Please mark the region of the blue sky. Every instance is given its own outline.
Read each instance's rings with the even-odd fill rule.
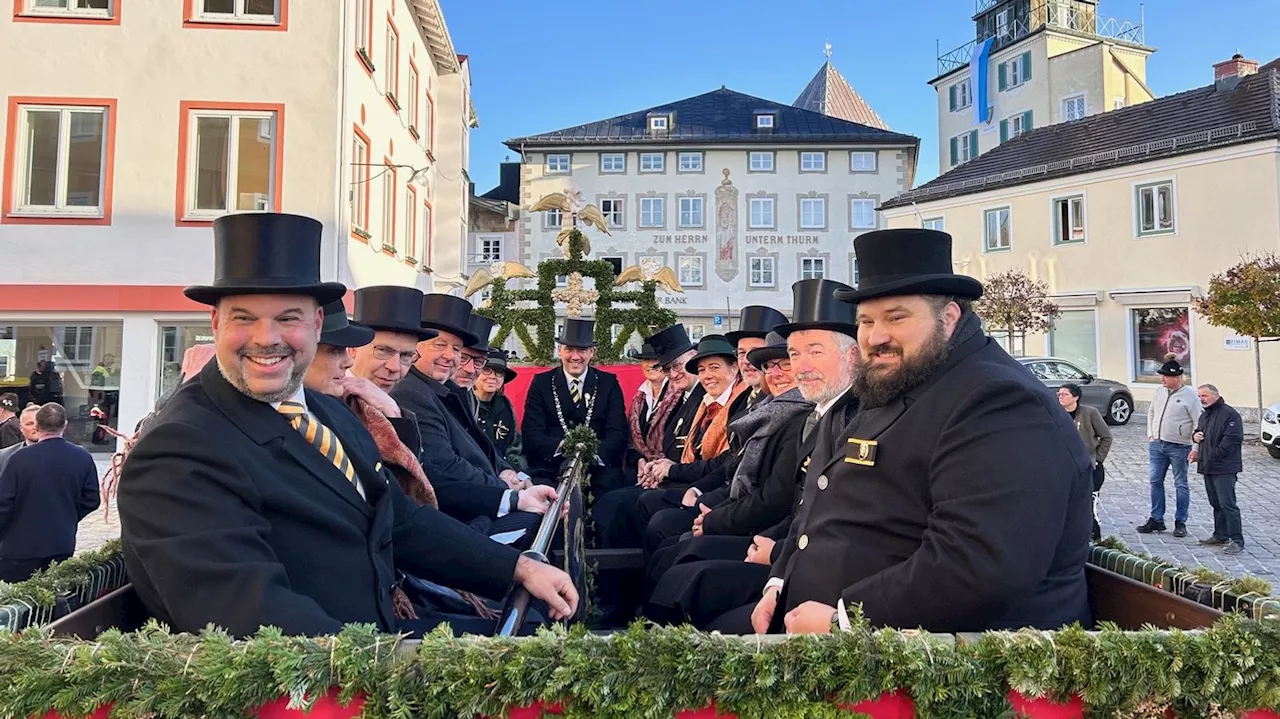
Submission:
[[[470,172],[481,194],[497,183],[499,162],[518,157],[501,143],[505,139],[585,123],[700,94],[722,86],[779,102],[791,103],[823,63],[823,43],[833,44],[833,63],[894,130],[922,138],[917,184],[937,175],[936,95],[926,81],[936,76],[937,47],[946,52],[973,39],[973,0],[690,0],[657,4],[610,0],[440,0],[457,51],[471,57],[473,93],[481,125],[472,135]],[[1211,83],[1213,63],[1229,58],[1238,48],[1245,56],[1265,63],[1280,56],[1280,0],[1151,0],[1145,3],[1146,43],[1157,48],[1148,65],[1148,84],[1161,96]],[[1138,0],[1100,0],[1099,15],[1137,22],[1141,14]]]

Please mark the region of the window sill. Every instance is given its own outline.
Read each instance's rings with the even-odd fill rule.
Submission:
[[[1008,253],[1012,252],[1012,247],[998,248],[988,248],[983,249],[984,254],[993,254]]]
[[[358,48],[356,51],[356,56],[360,63],[371,76],[375,72],[376,68],[371,58],[368,54],[366,48]]]
[[[195,29],[249,30],[284,31],[288,28],[277,17],[270,20],[254,20],[230,18],[216,18],[192,17],[184,20],[183,24],[184,28]]]
[[[418,131],[415,126],[411,125],[407,127],[409,134],[413,137],[415,141],[420,141],[420,135]]]
[[[27,225],[70,225],[103,226],[112,224],[109,213],[83,214],[51,211],[13,210],[1,219],[4,224]]]
[[[367,243],[371,237],[371,233],[356,225],[351,225],[350,232],[351,237],[361,242]]]
[[[1135,235],[1136,239],[1140,239],[1156,237],[1162,237],[1175,236],[1178,234],[1175,228],[1169,230],[1147,231],[1140,231]]]
[[[411,266],[418,266],[418,261],[416,258],[408,257],[404,259],[404,264]]]
[[[120,14],[107,15],[29,11],[13,15],[14,22],[75,24],[108,25],[120,26]]]
[[[396,252],[395,245],[384,244],[381,245],[381,249],[382,253],[391,256],[395,256]]]
[[[401,110],[401,106],[393,92],[386,92],[384,95],[388,103],[397,113]]]

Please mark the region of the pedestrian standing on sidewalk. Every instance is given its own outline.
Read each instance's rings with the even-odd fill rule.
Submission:
[[[1149,480],[1151,496],[1151,511],[1149,519],[1136,530],[1141,533],[1161,532],[1166,530],[1164,518],[1166,500],[1164,482],[1168,470],[1172,467],[1175,487],[1175,537],[1185,537],[1190,499],[1188,480],[1188,457],[1193,445],[1192,435],[1203,409],[1194,390],[1183,384],[1184,370],[1173,354],[1167,354],[1165,363],[1156,371],[1161,377],[1161,386],[1157,388],[1147,414],[1149,449]]]
[[[1189,459],[1197,462],[1197,470],[1204,478],[1206,493],[1214,515],[1214,530],[1211,537],[1199,541],[1201,545],[1224,546],[1224,554],[1234,555],[1242,552],[1244,547],[1241,513],[1238,507],[1235,488],[1238,476],[1242,469],[1243,422],[1238,412],[1223,400],[1217,388],[1211,384],[1203,384],[1198,389],[1197,394],[1203,410],[1192,438],[1197,444],[1190,453]]]
[[[1101,539],[1101,531],[1097,513],[1097,502],[1100,489],[1105,480],[1105,472],[1104,463],[1113,442],[1112,434],[1101,414],[1096,408],[1079,403],[1083,391],[1076,383],[1067,383],[1058,388],[1058,402],[1071,415],[1077,430],[1093,462],[1092,487],[1093,519],[1092,540],[1096,542]]]

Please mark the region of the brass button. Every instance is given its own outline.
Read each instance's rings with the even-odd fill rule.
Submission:
[[[804,550],[808,544],[808,539],[807,534],[800,536],[798,542],[798,546],[800,550]]]
[[[817,485],[820,490],[825,490],[828,485],[828,479],[826,475],[821,475],[818,479]]]

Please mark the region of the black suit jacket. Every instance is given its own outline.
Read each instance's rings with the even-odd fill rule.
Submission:
[[[125,464],[118,491],[125,564],[135,588],[148,610],[178,631],[195,632],[212,622],[236,636],[250,635],[262,625],[274,625],[292,636],[337,633],[345,623],[372,623],[384,631],[396,630],[391,599],[397,567],[432,581],[498,599],[509,589],[518,553],[487,538],[428,506],[419,507],[403,495],[390,471],[379,463],[377,447],[356,416],[336,399],[306,390],[307,408],[337,436],[351,461],[368,499],[270,405],[246,397],[230,386],[212,361],[150,421]]]
[[[709,487],[713,489],[727,481],[726,477],[731,477],[733,473],[724,471],[727,464],[740,453],[744,440],[730,435],[728,449],[710,459],[696,459],[692,462],[685,464],[676,459],[676,464],[669,469],[666,482],[671,485],[688,485],[697,486],[704,491],[708,491],[707,484],[699,481],[714,475]],[[750,391],[745,391],[738,396],[728,409],[729,415],[727,422],[731,423],[751,408]],[[697,404],[686,422],[691,422],[696,414]],[[697,435],[688,438],[689,441],[701,441]],[[705,389],[700,397],[698,404],[705,398]]]
[[[508,486],[498,478],[498,473],[509,467],[474,421],[463,423],[458,418],[467,416],[459,398],[445,385],[433,380],[415,368],[389,393],[403,411],[411,412],[416,419],[422,447],[420,458],[424,470],[435,489],[441,510],[463,521],[469,521],[477,517],[494,517],[499,509]]]
[[[664,427],[663,442],[663,450],[665,457],[678,464],[682,456],[685,443],[692,428],[692,421],[705,394],[705,390],[700,384],[696,384],[690,394],[678,404],[668,416]],[[663,395],[668,391],[672,391],[669,384],[664,389]]]
[[[1052,629],[1077,621],[1091,624],[1085,575],[1092,521],[1090,504],[1092,464],[1068,415],[1031,375],[992,340],[979,334],[959,343],[933,378],[885,407],[861,411],[840,437],[826,463],[815,454],[806,474],[801,505],[772,575],[786,578],[776,619],[803,602],[861,604],[868,620],[879,625],[943,632],[962,632],[1029,627]],[[857,440],[877,442],[863,455]]]
[[[71,554],[75,551],[78,522],[101,505],[96,465],[90,454],[81,447],[62,438],[49,438],[15,451],[0,471],[0,559],[40,559]]]
[[[572,401],[563,369],[558,368],[538,374],[532,379],[527,395],[521,430],[523,435],[525,454],[532,469],[556,472],[564,458],[553,456],[565,434],[557,416],[554,393],[558,394],[565,421],[570,428],[581,425],[586,419],[587,394],[595,395],[590,425],[600,440],[598,456],[606,467],[621,468],[630,437],[621,388],[615,375],[591,367],[584,378],[582,403],[576,404]]]

